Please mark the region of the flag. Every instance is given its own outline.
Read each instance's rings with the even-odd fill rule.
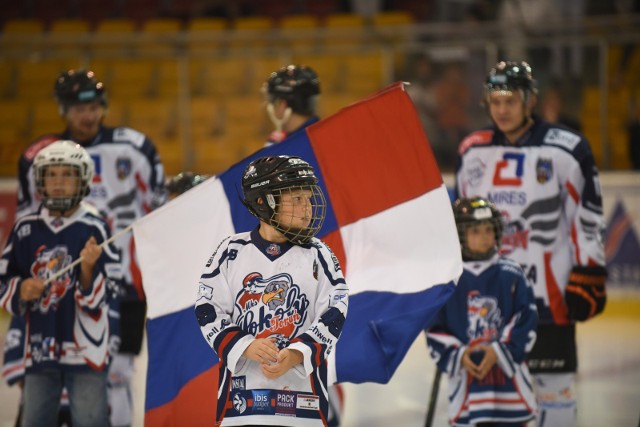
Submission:
[[[224,238],[234,233],[254,229],[258,223],[242,204],[240,182],[245,167],[254,159],[269,155],[298,155],[313,166],[327,199],[326,219],[318,236],[329,245],[340,260],[350,292],[350,305],[342,335],[329,362],[330,381],[387,383],[415,339],[451,294],[462,271],[460,248],[448,193],[413,105],[402,84],[395,84],[316,123],[279,144],[261,150],[217,176],[211,178],[136,223],[134,233],[148,306],[147,338],[149,355],[145,409],[145,425],[209,425],[214,418],[217,395],[217,357],[202,337],[193,310],[200,275],[208,258]]]

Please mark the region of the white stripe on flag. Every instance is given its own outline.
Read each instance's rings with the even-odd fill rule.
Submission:
[[[380,291],[400,293],[414,293],[438,284],[446,284],[452,280],[456,281],[463,271],[460,259],[450,255],[461,250],[457,234],[451,232],[455,225],[450,201],[445,184],[419,197],[344,227],[341,230],[347,262],[347,282],[352,295],[365,291]]]
[[[147,317],[151,319],[185,309],[194,305],[198,286],[198,282],[207,260],[221,241],[235,232],[230,214],[229,204],[221,180],[213,177],[182,195],[179,201],[173,201],[139,220],[133,227],[138,258],[141,269],[145,293],[149,296],[147,300],[148,306]]]

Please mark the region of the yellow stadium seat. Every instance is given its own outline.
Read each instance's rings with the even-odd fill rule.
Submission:
[[[114,55],[133,52],[135,48],[135,36],[137,32],[136,24],[133,20],[124,18],[114,18],[99,21],[93,34],[92,41],[93,48],[96,53]]]
[[[233,31],[230,38],[230,48],[234,49],[246,49],[250,50],[256,48],[265,48],[271,44],[269,37],[271,31],[273,27],[273,23],[269,18],[257,16],[242,17],[235,20],[232,27]]]
[[[133,97],[138,98],[154,96],[156,89],[153,84],[157,72],[155,61],[148,59],[116,59],[112,60],[105,60],[105,76],[102,78],[110,95],[117,98]],[[103,61],[94,61],[98,64]]]
[[[51,133],[59,132],[63,130],[65,126],[63,119],[60,117],[57,105],[51,100],[43,100],[37,101],[33,104],[33,118],[31,130],[31,139],[34,139],[40,136]]]
[[[322,42],[324,47],[331,48],[350,46],[358,46],[365,42],[365,19],[361,15],[348,13],[338,13],[329,15],[325,21],[325,28],[323,29]]]
[[[47,40],[52,49],[55,49],[57,54],[70,54],[81,55],[91,48],[90,39],[90,24],[87,20],[71,19],[60,19],[52,22]]]
[[[145,21],[142,25],[140,33],[140,40],[141,44],[137,47],[145,53],[164,54],[176,53],[181,47],[181,42],[178,36],[181,34],[182,24],[180,20],[171,18],[153,18]]]
[[[108,108],[104,124],[113,127],[128,126],[129,124],[127,102],[125,102],[109,99]]]
[[[291,15],[282,18],[279,25],[279,32],[282,39],[280,43],[295,49],[314,49],[318,43],[318,30],[320,23],[317,17],[313,15]]]
[[[343,61],[343,55],[328,53],[317,53],[315,54],[294,54],[292,58],[292,63],[299,65],[306,65],[312,68],[318,75],[320,82],[322,93],[332,93],[340,91],[341,79],[345,71]]]
[[[256,90],[249,83],[252,72],[250,68],[250,62],[245,58],[228,57],[224,58],[219,58],[203,59],[195,58],[190,61],[190,69],[192,86],[191,93],[197,96],[215,96],[223,98],[233,95],[243,94],[247,94]]]
[[[354,95],[346,94],[324,93],[320,95],[319,106],[319,117],[325,118],[330,116],[336,113],[342,109],[359,100]]]
[[[226,46],[226,36],[229,34],[227,30],[227,21],[221,18],[203,18],[195,18],[189,21],[187,25],[187,47],[190,54],[195,55],[211,53],[216,52],[222,49]]]
[[[0,128],[4,133],[5,139],[0,139],[0,144],[14,143],[17,141],[28,142],[31,135],[30,129],[31,125],[31,103],[22,99],[16,99],[14,100],[4,100],[0,101]]]
[[[210,141],[218,136],[222,134],[224,128],[221,108],[221,104],[216,97],[199,97],[190,99],[190,122],[191,140],[195,143],[202,141]]]
[[[26,60],[16,63],[16,96],[24,99],[33,100],[45,100],[55,107],[53,96],[54,85],[57,77],[60,73],[71,68],[75,68],[79,65],[76,61],[52,60],[37,60],[36,61]]]
[[[13,51],[22,53],[39,51],[43,49],[44,37],[44,25],[43,21],[34,19],[14,19],[6,22],[3,28],[0,46],[3,52]]]

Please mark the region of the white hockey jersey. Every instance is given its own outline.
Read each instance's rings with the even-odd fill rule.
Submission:
[[[337,258],[324,243],[315,238],[307,245],[277,244],[263,240],[257,230],[241,233],[224,240],[209,260],[201,277],[195,311],[203,336],[221,360],[217,416],[224,426],[247,425],[318,426],[327,425],[327,357],[334,347],[341,333],[348,306],[348,289]],[[298,350],[304,355],[304,361],[276,380],[267,379],[261,372],[260,364],[244,357],[242,352],[257,338],[275,338],[279,348],[287,347]]]
[[[459,162],[456,172],[456,197],[484,196],[492,201],[502,213],[505,223],[502,245],[502,253],[520,264],[533,285],[541,324],[570,324],[563,295],[573,266],[604,266],[603,234],[605,225],[603,219],[602,204],[598,174],[588,142],[581,135],[561,126],[551,124],[535,118],[533,126],[512,146],[501,132],[493,127],[473,133],[463,140],[459,148]]]

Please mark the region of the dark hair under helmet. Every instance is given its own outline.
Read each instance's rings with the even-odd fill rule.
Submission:
[[[464,260],[485,260],[491,258],[498,250],[500,246],[503,228],[502,216],[493,203],[481,197],[476,197],[472,198],[461,198],[455,201],[453,208],[454,215]],[[466,240],[466,229],[470,226],[481,224],[485,222],[489,222],[493,225],[495,233],[496,246],[492,249],[485,253],[473,252],[468,248]]]
[[[266,82],[266,91],[271,103],[276,99],[285,99],[293,112],[306,115],[314,114],[315,110],[315,103],[313,97],[320,94],[320,82],[317,73],[309,67],[304,65],[289,65],[271,73]]]
[[[303,244],[309,242],[319,231],[324,221],[326,209],[326,202],[321,188],[317,185],[318,181],[312,166],[300,157],[292,156],[270,156],[257,159],[248,165],[244,172],[242,180],[242,188],[244,195],[244,204],[253,215],[269,224],[284,235],[291,242],[295,244]],[[285,223],[286,218],[280,218],[278,215],[283,195],[298,190],[309,191],[308,219],[308,224],[301,229]]]

